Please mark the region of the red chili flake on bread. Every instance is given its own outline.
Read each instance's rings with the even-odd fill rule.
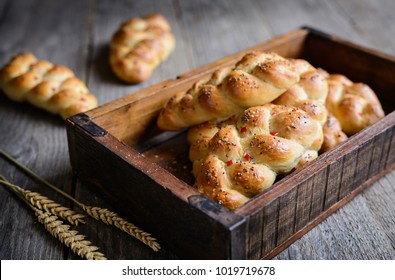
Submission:
[[[250,154],[246,153],[244,156],[244,159],[248,161],[250,161],[251,157]]]
[[[242,132],[240,133],[246,133],[247,132],[247,128],[246,127],[242,127],[240,131]]]
[[[229,166],[233,165],[233,160],[228,160],[230,161],[227,161],[226,165],[227,163],[227,166]]]
[[[274,131],[270,131],[270,134],[273,136],[278,136],[279,133]]]

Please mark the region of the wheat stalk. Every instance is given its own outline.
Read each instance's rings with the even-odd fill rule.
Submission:
[[[90,241],[86,240],[84,235],[78,234],[78,232],[74,230],[70,230],[70,226],[65,224],[60,220],[58,220],[58,217],[48,212],[45,212],[39,209],[34,208],[34,210],[39,222],[44,225],[44,226],[48,232],[62,242],[62,243],[71,248],[74,253],[89,260],[105,260],[105,255],[98,251],[98,247],[92,246]]]
[[[119,216],[115,213],[107,209],[103,208],[88,206],[81,203],[81,208],[88,214],[92,217],[105,223],[111,225],[113,225],[123,231],[139,240],[148,246],[155,251],[160,251],[160,245],[155,238],[148,233],[142,230],[133,224],[128,222]]]
[[[70,230],[70,226],[63,223],[56,215],[57,211],[56,210],[54,215],[50,212],[45,212],[37,207],[36,204],[31,202],[31,200],[26,197],[24,193],[29,192],[22,188],[16,185],[9,182],[0,174],[0,183],[6,186],[31,208],[35,213],[40,223],[43,224],[46,229],[51,235],[55,237],[68,247],[70,247],[73,252],[82,257],[84,257],[89,260],[106,260],[105,256],[101,253],[97,251],[99,247],[92,246],[90,241],[86,240],[85,241],[85,237],[74,230]]]
[[[53,214],[67,221],[71,224],[76,226],[80,223],[85,223],[84,219],[85,217],[84,215],[76,212],[67,207],[63,206],[48,198],[38,193],[27,190],[22,190],[23,194],[28,201],[39,209],[44,210]]]
[[[36,192],[33,192],[22,188],[7,181],[4,177],[0,175],[0,183],[8,186],[14,189],[20,193],[31,205],[36,207],[41,210],[44,210],[53,214],[67,221],[71,224],[76,226],[80,223],[84,223],[86,222],[82,219],[86,217],[85,216],[74,211],[67,207],[63,206],[44,196]]]
[[[139,240],[150,247],[155,251],[157,251],[160,249],[160,245],[155,238],[148,233],[142,230],[133,224],[128,222],[120,217],[116,213],[112,212],[107,209],[103,208],[89,206],[85,205],[47,181],[28,168],[18,162],[12,157],[0,149],[0,154],[24,171],[40,182],[69,199],[75,203],[89,215],[94,218],[107,224],[116,226],[116,227]]]

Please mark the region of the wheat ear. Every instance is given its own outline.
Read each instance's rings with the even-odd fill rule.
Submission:
[[[44,210],[53,214],[67,221],[71,224],[76,226],[80,223],[85,223],[84,219],[85,216],[74,211],[67,207],[63,206],[44,196],[36,192],[33,192],[22,188],[7,181],[6,181],[4,177],[0,175],[0,183],[13,187],[17,191],[24,196],[24,197],[31,205],[36,207],[41,210]]]
[[[55,237],[68,247],[70,247],[73,252],[82,257],[84,257],[89,260],[104,260],[106,259],[104,255],[98,251],[98,247],[92,246],[90,241],[86,240],[85,241],[85,237],[74,230],[70,230],[70,226],[63,223],[57,216],[49,212],[45,212],[38,208],[27,199],[23,193],[24,189],[7,181],[4,177],[0,175],[0,183],[6,186],[31,208],[35,213],[40,223],[43,224],[46,229],[51,235]]]
[[[155,251],[157,251],[160,249],[160,245],[155,238],[148,233],[142,230],[133,224],[128,222],[120,217],[116,213],[112,212],[107,209],[97,207],[87,206],[77,200],[76,199],[47,181],[28,168],[18,162],[12,157],[0,149],[0,154],[24,171],[40,182],[74,202],[90,216],[107,224],[116,226],[116,227],[139,240],[150,247]]]
[[[148,233],[142,230],[133,224],[128,222],[119,216],[115,213],[107,209],[103,208],[88,206],[80,203],[80,207],[88,214],[92,217],[105,223],[111,225],[113,225],[123,231],[139,240],[148,246],[155,251],[160,251],[160,245],[155,238]]]
[[[70,226],[65,224],[54,215],[48,212],[44,212],[40,209],[34,208],[37,217],[39,222],[44,225],[48,232],[59,240],[64,244],[70,248],[75,253],[80,256],[89,260],[106,260],[105,255],[98,251],[98,247],[92,246],[90,241],[86,240],[84,235],[78,234],[78,232],[74,230],[70,230]]]
[[[85,223],[84,219],[85,215],[76,212],[67,207],[63,206],[48,198],[38,193],[27,190],[23,190],[23,194],[27,200],[29,200],[32,205],[36,206],[39,210],[44,210],[53,214],[67,221],[71,224],[76,226],[80,223]]]

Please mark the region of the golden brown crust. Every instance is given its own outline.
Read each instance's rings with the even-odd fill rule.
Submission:
[[[233,117],[218,123],[208,122],[192,127],[188,132],[188,141],[190,145],[190,158],[193,162],[193,173],[196,179],[195,185],[200,192],[204,193],[217,202],[231,209],[238,207],[263,190],[269,188],[273,183],[277,174],[286,174],[306,164],[318,156],[317,151],[321,146],[323,140],[322,121],[314,118],[310,113],[293,106],[266,104],[267,105],[249,108],[237,117]],[[311,104],[324,108],[319,101],[310,100]],[[326,110],[322,109],[325,113],[324,117],[326,120]]]
[[[38,60],[30,53],[23,53],[13,57],[9,63],[0,70],[0,87],[9,98],[15,101],[21,102],[26,101],[37,107],[44,109],[54,114],[59,114],[65,119],[69,116],[89,110],[97,106],[97,100],[95,96],[91,94],[86,86],[82,81],[75,77],[73,72],[68,68],[60,65],[56,65],[44,60]]]
[[[342,131],[341,125],[338,119],[331,114],[328,114],[328,117],[326,123],[325,123],[323,128],[324,136],[324,141],[321,148],[319,152],[322,153],[326,152],[330,150],[338,145],[348,139],[347,135]]]
[[[382,118],[383,118],[385,114],[377,97],[373,90],[368,85],[361,83],[354,83],[344,76],[339,74],[328,75],[329,91],[326,102],[326,106],[330,112],[340,121],[343,131],[348,135],[352,135],[358,132]]]
[[[302,60],[288,60],[274,53],[251,52],[247,54],[233,67],[229,67],[216,71],[208,81],[200,81],[188,90],[184,92],[180,92],[171,98],[161,112],[157,121],[158,127],[164,130],[175,130],[205,122],[205,121],[223,119],[240,112],[250,107],[262,105],[272,101],[294,85],[301,81],[301,77],[307,72],[315,70],[310,64]]]
[[[321,106],[317,106],[317,102],[323,105],[328,97],[329,86],[327,79],[328,75],[323,69],[314,69],[303,74],[299,83],[293,86],[273,102],[275,104],[286,104],[296,106],[309,113],[310,116],[324,125],[323,128],[324,140],[320,152],[322,153],[328,151],[347,139],[347,137],[343,131],[339,122],[333,115],[327,113],[327,109]],[[305,158],[307,159],[313,155],[306,153]],[[312,104],[311,100],[315,100]],[[340,78],[344,79],[345,77]]]
[[[130,83],[139,83],[149,78],[154,70],[161,62],[165,60],[175,47],[175,38],[171,30],[169,22],[161,14],[155,14],[141,18],[133,18],[123,23],[113,36],[111,43],[110,62],[113,72],[121,79]]]

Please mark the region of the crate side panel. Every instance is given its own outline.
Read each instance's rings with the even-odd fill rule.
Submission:
[[[262,225],[262,250],[261,256],[265,255],[273,249],[275,248],[276,244],[278,228],[278,222],[279,214],[278,216],[279,204],[279,199],[274,199],[271,203],[267,205],[263,208]]]
[[[371,165],[376,164],[371,160],[372,158],[373,144],[374,142],[372,138],[361,145],[358,149],[358,153],[355,171],[355,175],[353,184],[353,188],[349,191],[355,190],[354,189],[359,186],[363,183],[368,179],[369,171]]]
[[[315,218],[319,215],[320,215],[323,210],[327,180],[328,168],[323,168],[313,176],[313,186],[312,201],[312,205],[310,215],[310,220],[313,220]]]
[[[295,230],[293,231],[297,231],[304,227],[309,221],[311,208],[311,204],[313,189],[313,178],[311,177],[305,181],[298,186],[297,193],[296,205],[295,224]]]
[[[394,163],[395,161],[395,132],[394,134],[395,128],[393,127],[392,126],[391,133],[391,141],[387,141],[389,142],[389,145],[387,155],[386,163],[385,167],[387,167]]]
[[[395,110],[395,104],[393,101],[393,90],[395,87],[395,80],[393,76],[395,72],[395,58],[383,55],[378,52],[366,49],[341,39],[334,36],[321,36],[313,33],[309,34],[304,47],[303,57],[316,67],[320,67],[331,73],[340,73],[346,75],[352,80],[358,82],[363,82],[369,85],[377,94],[381,102],[386,113],[389,113]]]
[[[176,196],[169,190],[159,184],[140,170],[115,153],[104,144],[97,141],[86,133],[73,126],[74,146],[70,147],[73,152],[72,166],[78,177],[91,186],[95,186],[108,197],[118,211],[138,225],[150,232],[180,256],[190,258],[200,258],[225,259],[230,258],[230,252],[231,234],[230,230],[214,219]],[[122,149],[122,143],[113,142],[111,146]]]
[[[374,176],[381,171],[384,166],[383,161],[384,161],[384,164],[387,158],[387,153],[390,141],[387,139],[392,139],[387,137],[391,134],[391,130],[386,130],[386,131],[379,135],[374,138],[373,143],[372,152],[371,163],[369,171],[368,178],[370,178]],[[384,158],[385,160],[383,160],[383,156]]]
[[[329,208],[338,201],[339,191],[341,181],[342,177],[343,163],[343,158],[340,159],[332,163],[328,168],[328,176],[324,205],[324,210],[328,209]]]
[[[342,177],[340,187],[339,196],[339,200],[343,199],[344,197],[348,195],[355,186],[355,181],[354,181],[356,166],[358,153],[358,149],[354,149],[349,153],[344,156]]]
[[[277,240],[276,244],[278,245],[282,243],[291,236],[294,232],[295,218],[296,204],[296,200],[297,188],[295,187],[287,193],[279,198],[279,213],[278,226],[277,230],[278,230]]]
[[[262,235],[263,233],[262,229],[263,225],[263,218],[264,214],[262,210],[251,215],[248,220],[248,230],[247,234],[248,238],[248,253],[247,258],[250,259],[257,259],[261,258],[261,250],[263,241],[266,237]]]

